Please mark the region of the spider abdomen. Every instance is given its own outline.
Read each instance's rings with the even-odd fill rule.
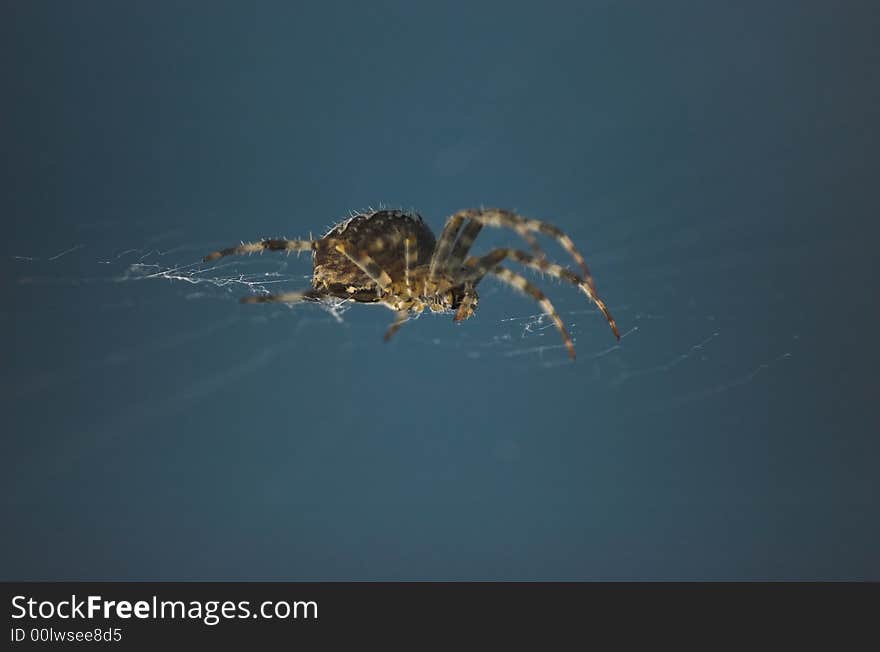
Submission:
[[[366,253],[395,282],[402,281],[406,272],[406,259],[405,240],[410,239],[410,265],[422,265],[430,261],[435,245],[435,236],[419,215],[396,210],[382,210],[367,214],[359,214],[331,228],[318,242],[315,248],[312,285],[314,289],[324,291],[343,298],[352,298],[358,301],[378,301],[376,283],[336,247],[342,243],[348,250]]]

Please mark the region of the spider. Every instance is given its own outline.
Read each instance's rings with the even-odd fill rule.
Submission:
[[[616,338],[620,339],[619,331],[608,309],[597,293],[586,262],[569,237],[557,227],[501,209],[467,209],[449,217],[438,241],[418,214],[397,210],[381,210],[358,214],[334,226],[319,240],[266,239],[220,250],[207,255],[203,260],[207,262],[228,256],[268,251],[313,251],[312,290],[250,296],[241,299],[241,303],[262,303],[277,302],[290,304],[336,297],[362,303],[381,304],[396,312],[396,318],[384,335],[388,341],[411,316],[419,314],[427,308],[434,312],[455,312],[454,321],[460,322],[471,317],[478,306],[477,285],[489,274],[534,299],[553,320],[572,359],[576,357],[573,342],[554,306],[541,290],[523,276],[500,264],[508,259],[577,286],[604,314]],[[480,257],[469,256],[470,249],[483,226],[510,228],[527,242],[534,254],[510,248],[497,248]],[[549,261],[535,238],[536,232],[555,238],[581,268],[582,276]]]

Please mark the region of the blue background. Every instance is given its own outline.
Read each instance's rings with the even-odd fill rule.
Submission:
[[[876,287],[879,22],[872,2],[696,2],[234,3],[3,2],[2,12],[2,303],[2,579],[880,579]],[[425,316],[382,343],[391,312],[357,305],[337,318],[318,306],[240,306],[236,299],[253,291],[306,287],[308,258],[256,257],[202,266],[200,257],[215,248],[265,236],[316,236],[353,210],[382,204],[419,210],[436,231],[455,209],[483,205],[503,206],[560,225],[582,249],[625,336],[618,347],[600,315],[572,288],[538,277],[571,328],[580,358],[572,365],[537,305],[488,279],[476,318],[456,327],[448,316]],[[475,249],[517,242],[516,235],[491,230]]]

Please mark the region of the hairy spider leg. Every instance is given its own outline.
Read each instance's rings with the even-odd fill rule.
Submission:
[[[241,243],[240,245],[216,251],[204,257],[202,262],[209,262],[223,257],[237,255],[250,254],[267,250],[274,251],[305,251],[315,249],[317,241],[313,240],[264,239],[258,242],[248,243]]]
[[[429,281],[436,281],[446,266],[446,261],[455,242],[462,224],[465,218],[461,213],[457,213],[448,219],[440,236],[436,243],[434,251],[430,262],[428,278]]]
[[[410,316],[410,312],[407,310],[398,310],[396,313],[394,322],[388,328],[384,336],[384,341],[389,341],[405,322],[409,320]]]
[[[380,266],[366,253],[362,251],[354,252],[349,251],[345,243],[339,242],[334,246],[335,250],[344,255],[371,279],[377,284],[380,296],[382,291],[386,290],[391,285],[392,281],[390,277],[384,269]]]
[[[469,252],[477,236],[486,222],[474,218],[486,211],[480,211],[469,209],[457,213],[448,218],[440,237],[437,242],[431,261],[428,279],[435,282],[442,272],[448,270],[455,272]],[[539,258],[547,258],[545,253],[536,239],[525,226],[518,225],[512,227],[526,242]],[[468,219],[468,225],[461,231],[461,224]]]
[[[550,300],[545,296],[543,292],[524,277],[498,265],[488,272],[505,283],[533,298],[553,320],[562,337],[570,358],[575,360],[576,356],[573,343],[564,323],[558,314]]]
[[[408,297],[412,299],[413,293],[411,283],[411,270],[418,261],[418,249],[415,245],[416,243],[414,239],[410,237],[406,237],[403,242],[404,246],[405,266],[404,270],[405,278],[405,284]]]
[[[453,275],[457,273],[476,239],[483,227],[480,222],[470,220],[461,231],[444,265],[444,269]]]
[[[510,211],[499,209],[488,209],[461,211],[460,214],[486,225],[498,228],[510,228],[521,234],[531,232],[541,233],[555,239],[572,257],[584,272],[584,280],[592,287],[593,283],[591,274],[584,258],[569,236],[560,229],[551,224],[538,220],[526,218]],[[545,257],[542,252],[535,252],[541,257]]]
[[[472,270],[464,274],[463,280],[477,282],[497,265],[506,259],[510,259],[558,279],[568,282],[576,286],[586,294],[589,299],[593,301],[606,318],[615,337],[619,340],[620,334],[616,323],[606,305],[597,295],[594,287],[590,285],[583,279],[564,267],[533,256],[525,252],[507,248],[499,248],[492,251],[480,258],[470,257],[465,264]]]
[[[460,306],[454,318],[454,322],[459,322],[467,318],[473,311],[473,306],[476,300],[476,294],[474,290],[475,286],[474,282],[469,281],[464,283],[464,292]]]
[[[483,222],[469,218],[468,223],[461,232],[447,260],[445,268],[453,273],[457,272],[470,251],[478,235],[484,226]],[[524,240],[535,253],[536,257],[542,259],[548,258],[537,240],[525,227],[521,229],[515,229],[520,237]]]

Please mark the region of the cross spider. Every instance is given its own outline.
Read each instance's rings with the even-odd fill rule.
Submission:
[[[281,302],[289,304],[335,297],[362,303],[379,303],[396,312],[396,318],[385,334],[387,342],[413,313],[420,314],[426,307],[435,312],[455,311],[454,321],[459,322],[472,316],[478,304],[477,286],[488,273],[532,297],[555,322],[571,358],[575,357],[574,346],[562,320],[549,300],[541,290],[524,277],[499,264],[508,259],[570,283],[581,289],[601,309],[618,341],[620,336],[614,320],[604,303],[598,296],[586,262],[567,235],[552,225],[499,209],[468,209],[449,217],[438,241],[419,215],[397,210],[381,210],[357,215],[335,226],[318,240],[265,239],[217,251],[205,257],[204,263],[227,256],[269,251],[313,251],[312,290],[245,297],[241,303]],[[530,245],[534,255],[516,249],[498,248],[478,258],[467,255],[483,226],[512,228]],[[582,269],[582,276],[547,260],[535,237],[534,233],[542,233],[556,239]]]

